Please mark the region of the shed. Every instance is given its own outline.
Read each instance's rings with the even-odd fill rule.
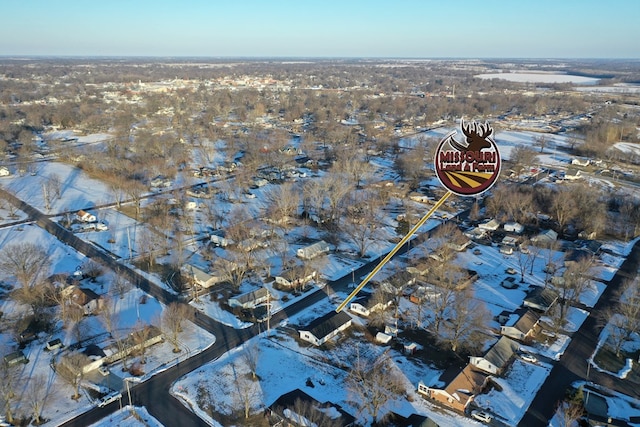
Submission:
[[[387,344],[392,340],[392,336],[386,334],[382,332],[378,332],[375,337],[375,341],[381,344]]]
[[[19,363],[27,364],[29,361],[26,357],[22,351],[19,350],[5,355],[3,359],[5,363],[9,366],[11,366],[15,365]]]

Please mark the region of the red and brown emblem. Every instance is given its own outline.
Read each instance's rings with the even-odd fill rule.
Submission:
[[[436,151],[434,163],[437,177],[444,186],[453,193],[464,196],[478,195],[487,190],[494,184],[500,172],[501,162],[500,155],[496,144],[492,137],[493,130],[488,123],[480,124],[474,122],[468,124],[461,120],[461,129],[466,139],[464,143],[456,141],[454,137],[458,131],[452,131],[442,139]]]

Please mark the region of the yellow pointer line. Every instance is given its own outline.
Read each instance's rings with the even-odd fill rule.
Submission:
[[[427,213],[396,245],[385,257],[364,279],[351,293],[336,309],[335,312],[340,312],[370,280],[395,254],[410,238],[433,214],[447,199],[452,193],[451,191],[447,191],[441,198]]]

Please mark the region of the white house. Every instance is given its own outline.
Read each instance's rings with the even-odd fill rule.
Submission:
[[[551,242],[556,241],[558,237],[558,233],[553,230],[549,229],[543,231],[537,235],[531,238],[531,242],[538,244],[545,244]]]
[[[206,272],[195,266],[191,264],[186,264],[182,269],[183,273],[195,284],[203,288],[208,288],[222,282],[226,280],[226,274],[213,274]]]
[[[326,342],[337,335],[342,331],[350,327],[352,323],[352,319],[348,314],[343,311],[338,312],[333,311],[313,321],[308,325],[300,329],[299,328],[300,339],[311,343],[316,346],[319,346]]]
[[[500,224],[496,219],[491,219],[478,225],[478,228],[485,231],[495,231],[499,228]]]
[[[512,222],[506,222],[503,226],[504,230],[507,232],[518,234],[522,233],[524,231],[524,227],[521,223],[510,221]]]
[[[385,295],[385,300],[373,304],[372,298],[372,294],[366,294],[356,300],[351,302],[349,306],[349,310],[359,315],[364,317],[368,317],[372,312],[379,311],[383,310],[387,308],[391,305],[393,301],[390,295]]]
[[[275,282],[280,285],[284,287],[290,288],[297,287],[304,285],[309,282],[313,280],[317,277],[317,271],[315,270],[306,269],[304,266],[296,266],[287,270],[286,270],[275,276]]]
[[[297,249],[296,255],[300,258],[309,260],[321,255],[328,253],[330,251],[330,247],[328,243],[322,240],[302,248]]]
[[[268,289],[263,287],[256,290],[229,298],[228,303],[229,307],[239,307],[247,309],[254,308],[259,305],[263,303],[268,301],[271,297]]]
[[[5,177],[10,175],[10,172],[8,168],[4,166],[1,166],[0,169],[0,177]]]
[[[93,222],[97,221],[97,219],[95,215],[91,214],[90,213],[83,210],[81,210],[76,213],[76,217],[79,221],[86,222]]]
[[[476,368],[493,375],[500,375],[507,367],[510,363],[519,347],[518,343],[503,335],[484,356],[480,357],[470,356],[470,364]]]
[[[514,324],[507,323],[501,327],[501,335],[520,341],[524,341],[534,333],[534,329],[540,319],[540,315],[532,310],[527,310]]]

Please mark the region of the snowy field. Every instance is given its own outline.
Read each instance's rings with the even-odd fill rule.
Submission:
[[[594,78],[567,74],[539,72],[534,73],[528,72],[506,71],[505,72],[480,74],[473,77],[484,79],[498,79],[521,83],[570,83],[584,85],[595,85],[599,80],[598,78]]]

